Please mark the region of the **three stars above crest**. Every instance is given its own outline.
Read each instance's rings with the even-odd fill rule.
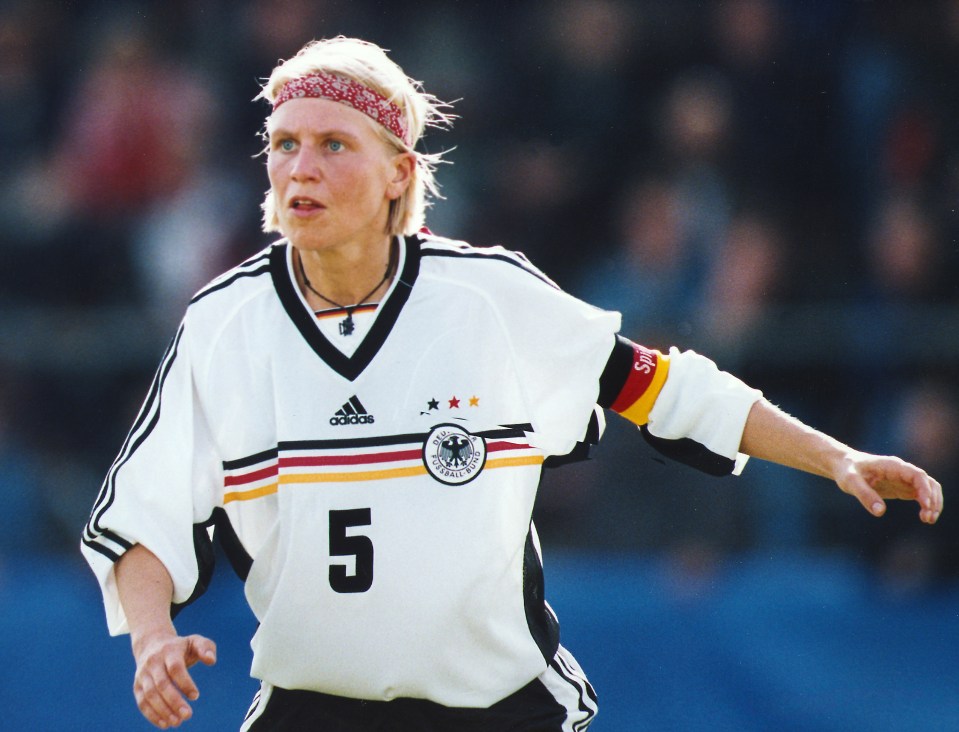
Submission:
[[[427,410],[422,413],[427,414],[440,409],[440,401],[446,402],[448,409],[459,409],[465,407],[480,407],[480,397],[474,395],[465,400],[467,403],[466,405],[462,404],[464,400],[454,394],[450,398],[442,400],[434,398],[429,399],[427,403]]]

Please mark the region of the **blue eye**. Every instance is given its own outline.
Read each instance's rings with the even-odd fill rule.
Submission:
[[[293,150],[296,144],[290,139],[282,139],[277,147],[284,152],[289,152]]]
[[[344,149],[344,144],[337,140],[331,140],[328,144],[328,148],[333,152],[338,152]]]

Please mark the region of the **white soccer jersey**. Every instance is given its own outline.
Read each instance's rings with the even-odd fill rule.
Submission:
[[[620,316],[594,308],[562,292],[521,256],[499,248],[480,249],[430,235],[403,239],[399,275],[361,343],[347,356],[327,339],[294,282],[290,245],[281,241],[211,283],[194,298],[156,376],[146,402],[108,475],[84,533],[83,551],[102,584],[111,633],[128,630],[113,580],[112,563],[137,542],[152,550],[172,574],[176,604],[193,599],[204,587],[206,531],[214,517],[246,582],[246,596],[257,619],[252,674],[276,686],[370,699],[425,698],[450,706],[488,707],[541,674],[557,649],[556,622],[542,596],[541,564],[531,514],[544,458],[567,453],[585,439],[597,399],[599,379],[613,347]],[[733,457],[753,393],[692,356],[688,370],[676,357],[662,395],[677,411],[658,420],[664,433],[706,425],[703,443]],[[723,384],[723,408],[698,418],[704,407],[682,405],[688,379]]]

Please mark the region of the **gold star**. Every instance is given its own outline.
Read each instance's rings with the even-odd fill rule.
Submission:
[[[479,403],[479,397],[475,396],[474,396],[469,399],[469,406],[472,407],[478,407]]]

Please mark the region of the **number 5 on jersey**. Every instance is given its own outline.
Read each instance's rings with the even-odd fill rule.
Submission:
[[[348,566],[344,564],[331,564],[329,568],[329,582],[332,589],[339,593],[362,593],[370,589],[373,581],[373,572],[374,550],[372,542],[367,535],[347,535],[349,528],[371,525],[371,508],[345,510],[330,510],[329,515],[329,551],[331,558],[351,556],[355,558],[354,574],[347,574]]]

